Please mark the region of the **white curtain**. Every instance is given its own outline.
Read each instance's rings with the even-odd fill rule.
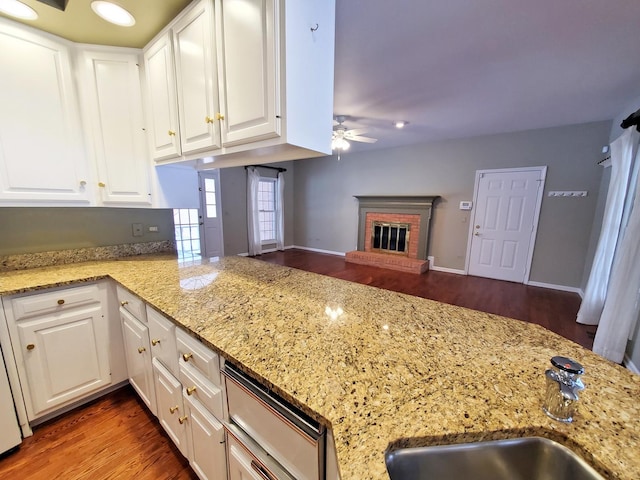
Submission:
[[[277,176],[276,189],[276,248],[279,250],[284,250],[284,189],[285,181],[283,172],[279,172]]]
[[[617,363],[621,363],[624,357],[627,342],[633,331],[638,318],[640,293],[640,177],[637,173],[640,158],[636,157],[636,168],[633,176],[635,181],[628,194],[633,196],[633,202],[628,217],[628,222],[623,231],[613,265],[607,296],[594,342],[593,351]],[[635,136],[637,144],[637,132],[633,129]]]
[[[261,255],[262,251],[259,222],[258,195],[260,176],[256,168],[252,167],[247,169],[247,221],[249,256]]]
[[[577,322],[590,325],[598,325],[608,291],[609,280],[615,252],[618,241],[632,162],[636,152],[638,135],[635,129],[626,129],[622,135],[611,144],[611,161],[612,169],[602,227],[594,259],[582,302],[577,317]]]

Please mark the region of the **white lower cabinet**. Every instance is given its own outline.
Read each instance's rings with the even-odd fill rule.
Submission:
[[[135,318],[124,307],[120,307],[120,314],[122,321],[123,336],[129,379],[130,383],[140,396],[143,401],[154,415],[156,414],[156,402],[151,359],[151,350],[147,326]]]
[[[182,385],[160,362],[156,357],[153,361],[154,378],[157,404],[157,415],[160,423],[176,446],[185,457],[189,457],[189,453],[187,440],[188,418],[183,407],[182,390]]]
[[[102,322],[102,312],[100,304],[80,311],[72,311],[54,317],[21,322],[17,325],[31,397],[32,416],[35,417],[69,401],[78,398],[110,384],[109,351],[106,322]]]
[[[188,426],[187,430],[189,449],[190,453],[188,458],[191,466],[201,480],[225,480],[227,476],[225,453],[224,431],[223,426],[197,399],[184,395],[184,402]]]
[[[107,302],[107,285],[103,283],[53,290],[35,294],[24,294],[2,299],[17,372],[28,423],[55,412],[112,384],[111,350],[119,344],[119,338],[113,338],[109,326]]]

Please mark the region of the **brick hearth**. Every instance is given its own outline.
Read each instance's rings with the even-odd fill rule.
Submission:
[[[428,261],[399,255],[383,253],[356,251],[351,251],[346,253],[345,260],[352,263],[374,266],[418,274],[422,274],[428,270]]]

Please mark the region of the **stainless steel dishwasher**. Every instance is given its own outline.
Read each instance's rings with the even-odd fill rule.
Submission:
[[[250,469],[266,480],[325,480],[325,427],[238,369],[226,362],[223,372],[225,378],[229,416],[229,422],[225,427],[227,433],[230,480],[241,477],[242,473]],[[243,457],[243,453],[253,458]]]

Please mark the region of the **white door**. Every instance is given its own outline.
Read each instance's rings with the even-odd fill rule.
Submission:
[[[183,389],[183,399],[187,417],[188,428],[189,456],[190,465],[201,480],[227,480],[227,472],[225,454],[224,431],[222,424],[196,399],[185,394]]]
[[[2,21],[0,25],[0,63],[2,70],[0,77],[0,199],[5,204],[12,202],[32,203],[37,202],[50,204],[57,202],[88,204],[87,173],[77,100],[70,59],[69,48],[63,44]]]
[[[175,62],[181,148],[183,154],[220,148],[220,136],[219,98],[216,71],[215,57],[216,51],[215,44],[213,14],[213,2],[201,1],[195,5],[193,9],[175,25],[173,30],[174,36]]]
[[[224,255],[220,192],[219,171],[217,170],[199,172],[200,207],[201,239],[201,248],[202,256],[206,258],[215,257],[220,257]]]
[[[158,420],[176,446],[186,458],[189,454],[187,444],[187,429],[185,411],[183,406],[182,391],[182,386],[178,380],[159,362],[157,358],[154,358],[153,362],[154,379],[157,403]]]
[[[109,356],[108,331],[101,305],[81,310],[74,310],[49,317],[20,321],[17,325],[28,383],[32,404],[27,406],[30,420],[58,406],[83,397],[87,394],[111,383]]]
[[[120,314],[122,321],[123,335],[129,380],[131,384],[152,413],[156,414],[156,402],[151,359],[150,345],[147,326],[146,326],[136,319],[128,312],[124,308],[120,308]]]
[[[276,11],[277,2],[273,0],[225,0],[222,5],[220,41],[219,82],[224,91],[220,99],[226,103],[222,108],[225,115],[222,125],[222,146],[230,146],[273,137],[280,135],[280,120],[277,105],[278,88],[277,51],[278,25]]]
[[[155,160],[160,160],[179,156],[181,152],[180,147],[180,139],[178,123],[177,97],[173,51],[169,32],[158,39],[144,54],[148,101],[148,115],[147,119],[150,127],[149,140],[152,156]]]
[[[147,160],[143,127],[138,54],[120,50],[119,53],[87,50],[81,52],[82,70],[83,113],[87,130],[92,133],[87,138],[97,165],[99,198],[102,204],[151,204],[148,173],[149,168]]]
[[[20,429],[15,411],[14,403],[1,350],[0,351],[0,432],[3,432],[0,436],[0,454],[1,454],[21,443],[22,438]]]
[[[538,215],[542,197],[546,167],[537,167],[532,169],[483,171],[477,173],[476,184],[475,210],[471,227],[468,274],[478,276],[523,283],[528,276],[537,225]]]

